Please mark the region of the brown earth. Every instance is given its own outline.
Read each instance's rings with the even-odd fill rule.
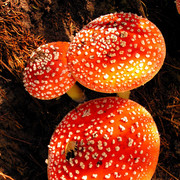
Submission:
[[[164,65],[157,75],[148,83],[132,91],[130,98],[142,105],[151,113],[158,127],[161,137],[161,148],[158,166],[153,177],[154,180],[169,180],[180,179],[180,143],[179,139],[180,121],[180,46],[180,26],[180,16],[177,12],[175,4],[173,0],[144,0],[142,8],[137,5],[138,0],[74,0],[44,0],[43,3],[39,0],[2,0],[0,3],[0,9],[2,13],[0,17],[0,38],[1,36],[0,45],[1,50],[0,57],[1,64],[0,73],[0,179],[33,180],[47,180],[47,167],[45,161],[47,157],[48,145],[51,136],[56,126],[67,113],[78,105],[77,103],[70,99],[66,94],[57,100],[44,101],[38,100],[30,96],[24,89],[22,81],[22,71],[26,61],[26,57],[39,45],[45,42],[60,41],[71,41],[76,33],[86,24],[98,16],[109,13],[122,11],[136,13],[141,16],[144,13],[149,20],[156,24],[164,36],[167,48],[167,53]],[[104,94],[95,92],[80,86],[87,95],[88,99],[92,99],[104,96],[111,96],[115,94]],[[9,20],[8,16],[14,17],[15,15],[20,16],[24,16],[19,19],[21,23]],[[6,26],[10,33],[10,36],[4,32],[4,25],[5,19],[1,18],[5,16],[7,20]],[[16,56],[12,54],[15,50]],[[14,25],[17,30],[13,29]],[[12,57],[11,61],[8,59]]]

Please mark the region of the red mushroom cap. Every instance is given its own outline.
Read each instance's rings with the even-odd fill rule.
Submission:
[[[62,42],[58,41],[60,42],[54,42],[46,44],[41,46],[34,52],[32,54],[30,58],[31,61],[27,65],[24,71],[24,75],[23,79],[24,85],[27,91],[33,96],[39,99],[46,100],[52,99],[60,96],[67,92],[75,83],[75,79],[72,76],[67,66],[67,57],[66,57],[68,46],[69,48],[69,43],[67,42]]]
[[[158,160],[160,145],[160,139],[156,125],[153,119],[146,109],[133,101],[116,97],[107,97],[89,101],[80,105],[65,116],[64,118],[57,127],[53,134],[49,145],[48,166],[48,179],[51,180],[60,179],[67,180],[71,179],[84,180],[98,179],[99,180],[105,179],[140,180],[150,180],[156,168]]]
[[[121,12],[121,13],[110,14],[102,16],[94,20],[87,25],[79,32],[77,34],[71,43],[68,52],[68,65],[69,65],[73,75],[77,81],[88,88],[96,91],[109,93],[120,92],[130,90],[140,86],[154,77],[161,67],[164,61],[166,49],[164,39],[159,29],[151,22],[147,19],[134,14]]]
[[[179,14],[180,14],[180,0],[176,0],[175,3],[176,1],[176,7]]]

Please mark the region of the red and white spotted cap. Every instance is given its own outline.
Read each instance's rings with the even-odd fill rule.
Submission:
[[[155,171],[158,160],[160,145],[160,140],[158,131],[155,123],[152,117],[144,107],[131,100],[123,99],[119,97],[107,97],[89,101],[82,104],[67,114],[57,127],[52,136],[49,144],[48,167],[48,180],[54,180],[58,179],[67,180],[73,179],[78,180],[98,180],[109,179],[114,180],[118,179],[127,180],[150,180]]]
[[[72,74],[76,80],[86,87],[93,90],[101,92],[112,93],[126,91],[136,88],[144,84],[155,76],[163,64],[165,56],[166,50],[164,39],[159,29],[151,22],[147,19],[134,14],[121,12],[102,16],[92,21],[79,32],[77,34],[71,43],[68,52],[68,64],[72,72]]]
[[[32,54],[30,58],[30,62],[29,62],[24,70],[24,75],[23,79],[24,85],[27,91],[33,96],[39,99],[46,100],[52,99],[60,96],[67,92],[75,83],[75,79],[72,76],[67,66],[67,50],[69,46],[69,42],[64,42],[58,41],[60,42],[54,42],[46,44],[41,46],[34,52]]]
[[[180,15],[180,0],[177,0],[175,1],[177,10]]]

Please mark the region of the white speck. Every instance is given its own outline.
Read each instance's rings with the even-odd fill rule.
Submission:
[[[87,180],[87,176],[83,176],[82,179],[83,180]]]
[[[105,179],[109,179],[111,176],[111,174],[107,174],[109,175],[105,175]]]
[[[77,55],[81,55],[81,51],[79,51],[78,50]]]
[[[52,76],[53,78],[56,74],[57,73],[52,73],[51,77]]]
[[[134,140],[130,138],[127,140],[129,140],[128,147],[131,147],[133,144]]]
[[[123,166],[120,168],[124,170],[126,167],[126,165],[121,165]]]
[[[121,131],[124,131],[125,129],[125,127],[121,125],[119,125],[119,129],[120,127]]]
[[[131,126],[131,132],[134,133],[135,131],[135,130],[134,126]]]
[[[113,72],[115,71],[115,68],[113,66],[110,71]]]
[[[118,147],[117,145],[115,148],[116,151],[119,151],[120,149],[119,145]]]
[[[138,163],[140,158],[141,157],[137,157],[135,161],[135,163]]]
[[[54,60],[58,60],[59,56],[59,52],[55,52],[57,51],[53,52],[54,56]]]
[[[136,73],[139,73],[140,71],[138,69],[134,72]]]
[[[107,74],[105,75],[104,76],[103,78],[105,79],[108,79],[109,75]]]
[[[117,139],[120,143],[122,141],[122,137],[119,137],[118,135]]]
[[[110,123],[114,123],[114,120],[110,120]]]
[[[122,154],[120,158],[119,156],[119,160],[122,160],[126,157]]]
[[[149,61],[147,64],[148,65],[152,65],[152,62]]]
[[[92,174],[93,179],[94,178],[97,178],[98,175],[96,174]]]
[[[78,174],[80,173],[79,170],[75,170],[75,173]]]
[[[140,62],[139,67],[143,67],[143,63],[141,63]]]
[[[90,67],[90,64],[88,62],[84,65],[87,67]]]
[[[140,56],[139,52],[138,54],[137,52],[135,55],[136,58],[139,58]]]
[[[146,54],[146,57],[149,58],[151,56],[148,54]]]
[[[100,110],[96,113],[99,114],[103,114],[105,112],[102,110]]]
[[[124,122],[128,122],[128,121],[127,117],[124,117],[120,119]]]

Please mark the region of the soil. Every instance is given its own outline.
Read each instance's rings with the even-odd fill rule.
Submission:
[[[57,99],[46,101],[39,100],[32,97],[25,91],[21,77],[22,71],[18,71],[18,75],[14,76],[17,71],[13,74],[6,68],[2,67],[0,71],[0,167],[0,179],[33,180],[47,180],[47,166],[45,162],[48,155],[48,145],[52,134],[55,128],[67,113],[77,106],[78,104],[68,97],[66,94]],[[173,0],[143,0],[143,8],[147,18],[155,24],[161,31],[166,41],[167,51],[165,62],[158,74],[150,81],[144,85],[132,91],[130,98],[145,107],[152,115],[157,125],[161,138],[161,147],[158,165],[155,173],[153,177],[154,180],[175,180],[180,179],[180,142],[179,138],[180,122],[180,85],[180,34],[179,36],[180,29],[179,25],[180,21],[180,16],[177,11]],[[42,42],[65,41],[71,41],[76,33],[85,25],[96,17],[113,12],[118,12],[122,11],[135,13],[141,15],[138,7],[135,0],[130,1],[122,0],[74,0],[44,0],[43,2],[39,0],[10,0],[0,2],[0,6],[7,6],[12,7],[24,14],[23,25],[30,33],[37,37],[42,36]],[[78,84],[84,91],[88,99],[93,99],[105,96],[115,96],[115,94],[105,94],[92,91]]]

